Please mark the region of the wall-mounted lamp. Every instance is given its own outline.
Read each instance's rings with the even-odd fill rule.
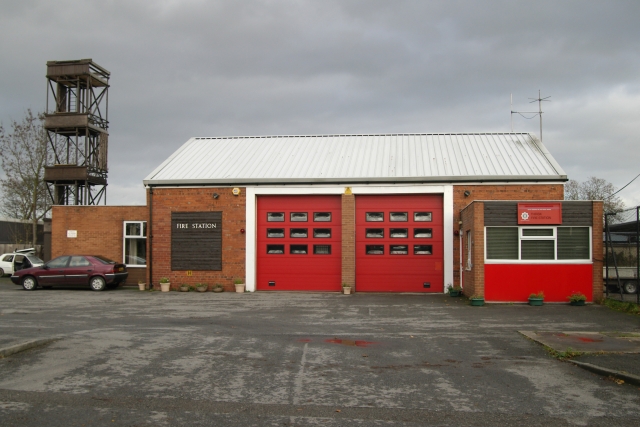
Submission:
[[[213,197],[214,199],[218,199],[219,198],[219,194],[217,193],[213,193]]]
[[[470,196],[471,192],[469,190],[465,190],[464,192],[464,196],[466,197]]]

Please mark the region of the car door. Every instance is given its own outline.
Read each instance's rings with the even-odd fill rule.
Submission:
[[[48,262],[35,272],[35,275],[40,285],[54,285],[63,284],[65,279],[65,270],[67,267],[69,262],[70,256],[61,256]]]
[[[89,277],[94,268],[90,261],[85,256],[71,256],[68,267],[65,268],[65,274],[64,283],[70,285],[87,285],[88,283]]]
[[[13,269],[13,263],[14,255],[12,254],[5,254],[0,261],[0,267],[4,272],[4,274],[8,274],[9,275],[13,274],[14,270]]]

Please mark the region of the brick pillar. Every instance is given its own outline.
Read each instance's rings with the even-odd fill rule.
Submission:
[[[355,196],[352,194],[343,194],[342,197],[342,283],[346,283],[355,287]]]
[[[472,258],[473,268],[472,274],[473,274],[474,287],[473,291],[475,295],[484,297],[485,290],[484,287],[485,284],[484,279],[484,202],[474,202],[473,221],[473,229],[472,233],[473,237]]]
[[[593,276],[593,302],[599,302],[603,300],[603,264],[604,254],[602,234],[603,232],[603,201],[594,201],[592,204],[593,219],[592,220],[592,244]]]

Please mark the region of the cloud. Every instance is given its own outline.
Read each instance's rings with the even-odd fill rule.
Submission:
[[[543,141],[572,178],[583,180],[594,173],[620,187],[638,173],[638,154],[633,150],[638,108],[640,27],[636,22],[640,7],[637,1],[590,2],[578,1],[542,1],[526,3],[507,1],[293,1],[85,1],[0,1],[0,56],[0,122],[21,116],[26,108],[44,109],[46,60],[90,58],[112,72],[109,100],[110,138],[109,202],[129,201],[144,177],[191,136],[344,133],[509,131],[511,122],[509,96],[513,93],[515,111],[532,111],[538,106],[528,102],[540,91],[552,101],[543,105]],[[514,130],[539,134],[538,121],[513,117]],[[640,204],[640,190],[628,200]],[[140,191],[137,201],[144,204],[144,191]],[[634,184],[624,193],[634,194]]]

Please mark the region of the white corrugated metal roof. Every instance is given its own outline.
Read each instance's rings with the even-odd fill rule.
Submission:
[[[233,185],[275,183],[345,183],[374,182],[521,181],[567,180],[566,174],[539,140],[528,133],[479,133],[475,134],[402,134],[356,135],[282,136],[191,138],[164,162],[143,180],[145,185],[203,185],[210,184]]]

